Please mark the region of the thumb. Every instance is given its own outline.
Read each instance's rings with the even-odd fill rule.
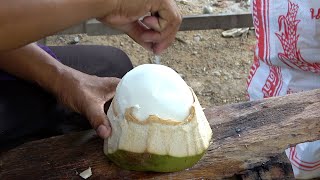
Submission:
[[[98,136],[104,139],[108,138],[111,134],[111,127],[106,114],[105,114],[103,106],[100,108],[89,108],[87,112],[87,117],[91,125],[96,132]]]
[[[157,17],[153,16],[146,16],[142,21],[143,24],[149,28],[158,32],[161,32],[161,28],[160,26],[159,19]]]

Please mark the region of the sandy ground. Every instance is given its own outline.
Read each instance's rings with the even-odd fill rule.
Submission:
[[[223,30],[216,30],[179,32],[174,43],[166,52],[162,54],[160,63],[168,66],[176,70],[194,90],[198,97],[201,103],[205,108],[217,105],[232,103],[242,101],[246,101],[246,80],[251,63],[253,59],[253,47],[255,43],[254,31],[250,31],[247,36],[232,38],[223,38],[221,34]],[[125,35],[107,36],[89,36],[82,34],[80,35],[66,35],[52,36],[47,39],[47,45],[65,45],[72,41],[77,36],[80,40],[79,44],[84,44],[107,45],[118,47],[127,53],[135,66],[147,63],[154,63],[154,55],[145,50]],[[213,13],[221,14],[222,13],[239,13],[248,12],[248,5],[243,1],[236,2],[232,0],[176,0],[177,4],[183,15],[202,14],[204,5],[213,8]]]

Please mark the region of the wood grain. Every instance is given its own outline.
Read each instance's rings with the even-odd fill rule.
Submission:
[[[320,89],[307,92],[263,100],[233,104],[206,109],[205,113],[210,123],[213,133],[212,143],[205,156],[194,167],[184,171],[173,173],[156,173],[128,171],[117,167],[105,157],[102,151],[103,141],[94,136],[84,144],[77,145],[78,140],[87,134],[86,132],[79,132],[27,143],[19,147],[2,154],[0,158],[0,179],[81,179],[77,174],[91,166],[93,173],[92,179],[197,179],[224,179],[233,177],[237,179],[293,179],[292,171],[283,151],[288,147],[303,142],[311,141],[320,139]]]

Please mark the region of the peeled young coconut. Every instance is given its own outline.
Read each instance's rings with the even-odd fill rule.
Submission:
[[[123,168],[131,170],[163,172],[168,172],[179,171],[190,167],[199,161],[206,151],[209,145],[211,139],[212,131],[195,94],[192,90],[176,72],[170,68],[162,65],[147,64],[138,66],[129,72],[123,77],[116,90],[115,96],[107,113],[112,129],[112,135],[104,142],[104,152],[114,163]]]

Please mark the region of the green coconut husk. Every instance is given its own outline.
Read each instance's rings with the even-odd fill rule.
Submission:
[[[186,157],[175,157],[167,155],[159,155],[147,153],[135,153],[122,150],[118,150],[111,154],[107,154],[108,158],[120,167],[129,170],[142,171],[165,172],[174,172],[183,170],[191,167],[199,161],[205,152],[197,155]]]

